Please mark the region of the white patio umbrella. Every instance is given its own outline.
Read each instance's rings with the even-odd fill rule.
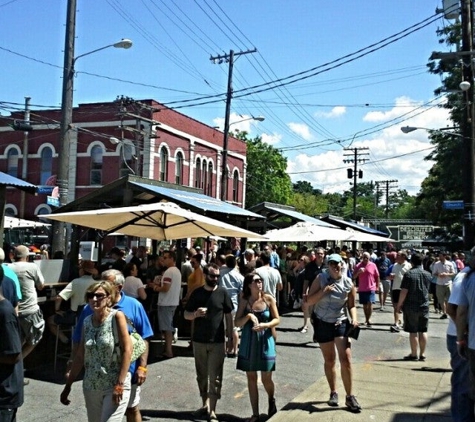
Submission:
[[[124,235],[160,240],[168,240],[195,237],[220,236],[260,238],[259,234],[186,210],[173,203],[165,202],[137,206],[73,212],[44,215],[41,217],[104,231],[108,233],[117,232]]]
[[[265,236],[270,242],[314,242],[327,240],[331,240],[335,241],[340,240],[345,240],[348,236],[348,232],[337,228],[330,228],[321,226],[308,222],[300,222],[292,226],[282,229],[271,230],[266,233]]]
[[[4,228],[6,229],[17,228],[27,228],[44,227],[48,227],[52,225],[50,224],[49,224],[37,221],[27,220],[9,216],[5,216],[4,219]]]

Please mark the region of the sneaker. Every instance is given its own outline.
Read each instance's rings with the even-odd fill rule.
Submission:
[[[442,314],[440,318],[441,319],[447,319],[448,318],[447,314]]]
[[[400,327],[398,325],[394,324],[395,325],[391,325],[390,330],[392,332],[400,332]]]
[[[330,395],[330,397],[327,403],[328,403],[329,406],[336,407],[339,405],[338,398],[338,393],[336,392],[331,392]]]
[[[175,328],[173,338],[173,343],[176,343],[178,339],[178,330],[179,329]]]
[[[384,312],[385,310],[384,306],[381,306],[380,309],[381,312]]]
[[[352,412],[359,413],[362,409],[355,397],[354,395],[349,395],[351,396],[346,396],[346,399],[345,404],[349,409]]]

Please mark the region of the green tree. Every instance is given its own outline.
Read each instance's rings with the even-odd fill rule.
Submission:
[[[319,195],[323,194],[321,193],[323,192],[319,189],[314,189],[310,182],[306,181],[297,181],[297,182],[293,184],[293,191],[297,193]]]
[[[246,208],[265,201],[281,204],[288,204],[292,193],[292,185],[291,180],[287,172],[287,159],[283,156],[279,150],[270,145],[263,142],[261,137],[249,138],[247,132],[234,132],[233,136],[246,141],[247,148],[246,193]]]
[[[461,138],[452,136],[448,133],[432,132],[430,136],[434,149],[425,159],[435,162],[423,182],[414,204],[417,209],[416,213],[432,220],[434,224],[448,226],[451,231],[460,233],[460,216],[456,212],[443,210],[442,200],[463,199],[463,180],[461,160],[463,154]],[[464,110],[466,103],[464,97],[459,91],[462,69],[460,59],[431,61],[427,64],[430,72],[440,77],[442,84],[434,93],[439,96],[442,92],[450,92],[447,96],[447,101],[442,107],[448,109],[454,127],[462,127]],[[440,37],[439,43],[453,47],[459,45],[461,29],[459,23],[439,29],[436,34]]]

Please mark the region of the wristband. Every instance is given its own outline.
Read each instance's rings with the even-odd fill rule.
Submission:
[[[148,370],[146,367],[141,366],[140,365],[137,369],[142,371],[146,373]]]
[[[114,388],[114,393],[119,394],[123,394],[124,389],[122,385],[116,385]]]
[[[459,345],[466,346],[467,344],[466,340],[463,339],[455,342],[457,343],[455,344]]]

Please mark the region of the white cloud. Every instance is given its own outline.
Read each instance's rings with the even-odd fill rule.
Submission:
[[[305,140],[311,140],[313,139],[313,135],[311,133],[309,128],[306,124],[290,122],[287,125],[290,129],[292,131],[303,138]]]
[[[358,166],[364,174],[362,182],[389,180],[398,180],[397,188],[406,190],[412,195],[417,194],[420,189],[421,182],[426,176],[433,163],[423,159],[432,151],[427,131],[419,130],[405,134],[400,130],[401,126],[412,126],[426,128],[440,128],[451,126],[446,108],[433,108],[401,124],[389,127],[376,134],[356,140],[350,147],[368,147],[369,156],[360,158],[370,158],[367,162]],[[347,176],[346,168],[353,168],[353,164],[343,164],[344,153],[342,149],[310,155],[303,153],[288,158],[288,170],[294,183],[299,180],[309,181],[315,188],[320,189],[325,193],[334,192],[341,192],[352,189]],[[404,102],[416,106],[409,98],[398,98],[394,108],[388,111],[367,113],[365,120],[371,115],[372,121],[378,121],[401,115],[400,105]]]
[[[276,133],[270,134],[263,133],[260,135],[263,142],[268,144],[270,145],[274,145],[280,142],[282,138],[282,135]]]
[[[321,117],[330,119],[332,118],[336,118],[342,116],[347,113],[346,112],[346,107],[342,106],[336,106],[329,112],[318,112],[314,113],[315,117]]]

